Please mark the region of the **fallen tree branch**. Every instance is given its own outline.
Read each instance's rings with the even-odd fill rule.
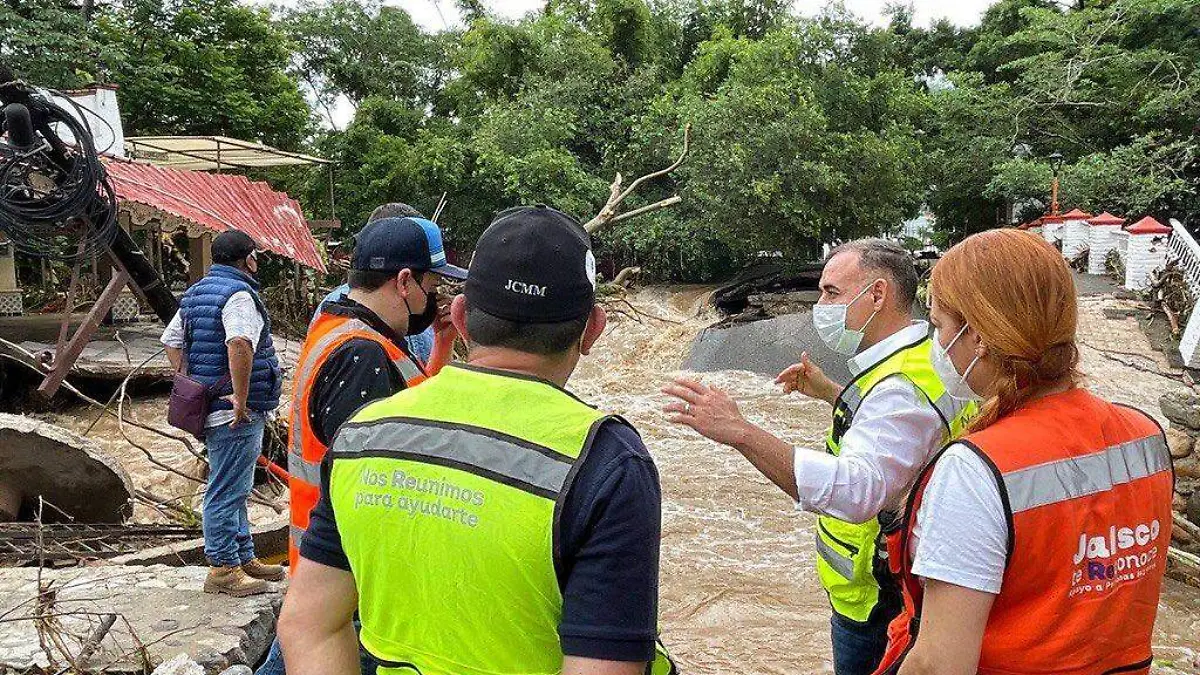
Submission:
[[[117,618],[117,614],[109,613],[104,616],[95,630],[82,645],[76,660],[80,666],[84,666],[116,622]]]
[[[1173,511],[1173,523],[1175,527],[1183,531],[1193,539],[1196,545],[1200,545],[1200,527],[1192,523],[1179,513]]]
[[[1200,557],[1174,547],[1168,546],[1168,557],[1178,568],[1182,568],[1180,571],[1190,585],[1200,587]]]
[[[681,153],[676,161],[664,169],[647,174],[635,180],[622,191],[623,176],[618,172],[610,188],[610,196],[598,214],[584,225],[584,229],[590,234],[609,224],[619,222],[646,213],[669,207],[679,203],[681,199],[677,195],[623,214],[618,214],[619,207],[637,188],[647,181],[667,175],[682,165],[690,150],[691,124],[687,123],[684,130],[684,145]]]
[[[1144,354],[1099,348],[1082,340],[1077,340],[1080,345],[1097,352],[1101,356],[1114,362],[1133,369],[1158,376],[1167,379],[1178,379],[1183,375],[1183,371],[1174,373],[1144,366],[1117,358],[1117,355],[1143,359],[1153,362],[1154,359]]]

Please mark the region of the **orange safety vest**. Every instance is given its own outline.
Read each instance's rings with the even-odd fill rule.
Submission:
[[[985,675],[1033,674],[1076,675],[1150,672],[1152,633],[1171,535],[1174,474],[1162,427],[1142,412],[1100,400],[1081,388],[1033,401],[985,429],[960,441],[978,454],[995,474],[1009,524],[1008,557],[1000,592],[991,608],[982,643],[978,672]],[[888,537],[890,563],[901,582],[905,609],[889,627],[889,647],[876,675],[895,673],[914,643],[919,626],[923,586],[911,571],[910,538],[936,458],[921,474],[909,498],[903,527]]]
[[[363,338],[374,341],[383,347],[409,387],[414,386],[425,380],[426,376],[421,366],[400,347],[359,319],[333,312],[323,312],[309,331],[300,354],[290,414],[288,462],[291,522],[289,548],[289,559],[292,570],[296,569],[300,543],[309,523],[310,513],[319,500],[321,479],[320,468],[328,448],[314,433],[310,422],[309,407],[312,389],[321,368],[329,356],[341,345],[350,339]]]

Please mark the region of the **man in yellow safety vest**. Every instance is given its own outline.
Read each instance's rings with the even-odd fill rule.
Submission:
[[[888,568],[881,531],[893,526],[905,495],[924,466],[947,440],[961,433],[977,409],[974,403],[951,397],[932,366],[928,323],[911,319],[919,279],[908,252],[894,243],[872,238],[844,244],[830,252],[820,281],[821,297],[812,312],[816,333],[831,349],[848,357],[852,381],[843,388],[834,383],[803,355],[801,363],[786,369],[777,380],[788,390],[830,402],[834,418],[825,438],[823,452],[793,446],[744,420],[733,400],[722,391],[682,376],[663,391],[677,399],[666,406],[674,421],[691,427],[707,437],[733,447],[796,501],[798,508],[819,514],[816,536],[817,572],[833,606],[832,640],[835,675],[870,675],[881,660],[887,645],[887,625],[901,611],[899,589]]]
[[[323,465],[322,493],[301,546],[301,558],[279,622],[284,656],[290,675],[356,674],[359,660],[351,620],[356,608],[361,616],[361,645],[379,662],[379,673],[436,675],[471,674],[668,675],[675,668],[657,640],[658,563],[661,513],[658,476],[648,451],[628,422],[590,407],[564,388],[581,357],[588,354],[606,326],[605,312],[595,301],[595,264],[588,235],[575,219],[541,205],[501,212],[478,242],[464,293],[451,307],[452,322],[471,347],[467,364],[451,364],[421,385],[363,407],[338,433]]]

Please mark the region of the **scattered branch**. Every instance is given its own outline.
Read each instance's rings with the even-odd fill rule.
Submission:
[[[669,174],[682,165],[690,150],[691,124],[687,123],[684,130],[684,145],[681,153],[676,161],[664,169],[643,176],[635,180],[622,191],[623,176],[618,172],[610,188],[610,195],[606,203],[597,215],[585,224],[584,228],[589,233],[594,233],[606,225],[628,219],[639,215],[666,208],[677,204],[682,200],[677,195],[623,214],[618,214],[619,207],[633,192],[645,182]]]
[[[116,622],[117,618],[117,614],[109,613],[102,618],[99,624],[90,636],[83,644],[76,659],[80,665],[84,665],[100,645],[100,644]]]

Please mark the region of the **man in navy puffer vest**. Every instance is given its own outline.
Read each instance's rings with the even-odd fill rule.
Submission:
[[[207,490],[203,501],[203,527],[206,555],[212,568],[204,585],[205,592],[245,596],[269,591],[268,581],[280,581],[285,576],[282,567],[261,563],[255,556],[247,510],[256,460],[261,453],[266,420],[273,418],[280,399],[282,377],[271,337],[269,317],[258,293],[256,242],[241,231],[227,231],[215,236],[211,246],[213,264],[205,277],[189,288],[181,299],[180,308],[161,338],[176,369],[185,357],[188,374],[211,387],[214,397],[206,423],[205,443],[210,465]]]

